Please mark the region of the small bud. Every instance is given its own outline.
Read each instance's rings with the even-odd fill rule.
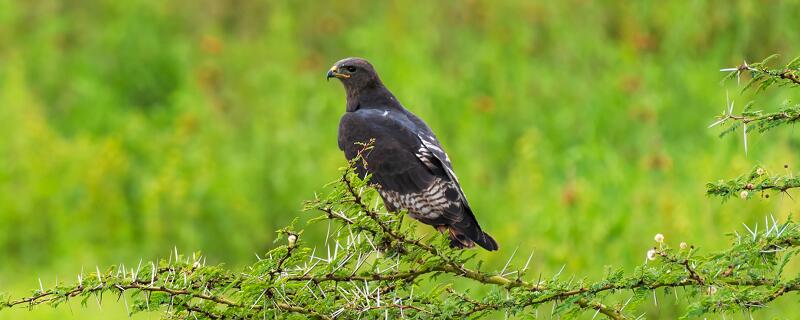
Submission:
[[[764,174],[765,172],[766,171],[762,168],[757,168],[756,172],[757,176],[758,174],[759,176]]]
[[[680,249],[684,250],[688,248],[688,244],[685,242],[681,242],[679,245]]]
[[[656,259],[657,252],[655,249],[651,249],[649,250],[648,250],[646,255],[647,259],[648,260],[652,261]]]
[[[295,234],[289,234],[287,238],[288,238],[288,245],[290,248],[295,246],[297,238],[297,235]]]
[[[749,194],[748,191],[744,190],[742,191],[741,191],[739,195],[741,199],[745,199],[747,198]]]
[[[745,189],[752,190],[755,188],[753,184],[752,183],[748,183],[745,187]]]
[[[709,288],[707,290],[709,295],[713,295],[717,293],[717,288],[714,286],[709,286]]]
[[[660,233],[659,233],[654,236],[654,240],[659,243],[663,243],[664,241],[664,235]]]

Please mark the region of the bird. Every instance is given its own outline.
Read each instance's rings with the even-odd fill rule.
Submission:
[[[369,174],[371,184],[375,185],[387,210],[394,213],[405,209],[409,216],[425,224],[433,226],[440,232],[449,236],[451,248],[471,248],[477,245],[489,251],[498,251],[498,244],[491,236],[482,230],[464,194],[449,157],[430,127],[421,119],[404,107],[382,82],[372,64],[362,58],[351,57],[339,60],[327,71],[326,79],[337,78],[343,84],[346,95],[346,109],[340,120],[338,131],[338,145],[349,161],[361,155],[364,161],[356,161],[355,171],[363,179]],[[373,141],[372,149],[362,154],[364,144]]]

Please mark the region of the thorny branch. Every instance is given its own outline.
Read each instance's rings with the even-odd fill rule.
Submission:
[[[331,195],[308,203],[306,208],[323,213],[313,221],[328,221],[337,226],[329,232],[329,245],[322,256],[296,238],[302,233],[289,228],[278,231],[281,235],[294,240],[273,250],[243,272],[232,272],[216,266],[205,266],[202,258],[175,256],[143,270],[126,269],[122,266],[111,268],[108,272],[79,276],[79,284],[38,290],[28,297],[7,300],[1,308],[47,304],[57,305],[77,297],[101,296],[106,291],[135,298],[133,311],[161,309],[170,317],[217,319],[234,317],[251,318],[278,315],[298,315],[320,319],[347,318],[358,315],[406,317],[429,317],[434,315],[446,318],[483,317],[498,312],[521,314],[533,312],[546,304],[555,304],[552,313],[565,315],[589,312],[613,319],[630,319],[635,309],[622,301],[643,300],[652,291],[685,288],[701,296],[688,312],[721,312],[757,309],[787,293],[800,290],[800,283],[772,278],[756,278],[746,271],[761,270],[763,274],[774,274],[781,265],[779,257],[791,257],[790,250],[800,244],[800,233],[795,223],[771,224],[766,232],[755,236],[738,238],[731,250],[718,254],[700,256],[692,249],[671,249],[665,246],[657,250],[656,261],[643,265],[628,276],[619,270],[596,282],[525,279],[523,268],[516,268],[515,272],[488,272],[467,266],[475,262],[469,251],[450,250],[444,237],[417,237],[411,223],[399,227],[396,215],[367,204],[375,197],[374,191],[348,168],[344,178],[334,186]],[[488,294],[478,295],[462,292],[450,285],[438,285],[436,280],[444,276],[464,279],[491,287]],[[730,302],[724,292],[747,292],[738,300]],[[708,293],[713,286],[715,294]],[[731,265],[739,266],[729,271]]]
[[[788,190],[800,187],[800,179],[795,177],[789,170],[788,163],[783,174],[770,174],[765,168],[757,167],[750,172],[733,179],[721,180],[707,184],[707,194],[727,199],[733,197],[745,199],[749,198],[756,194],[760,194],[765,198],[769,198],[771,190],[791,197]],[[740,127],[742,128],[745,152],[747,152],[747,139],[748,133],[762,133],[772,129],[797,123],[800,118],[800,104],[792,104],[787,100],[775,111],[753,110],[754,102],[748,103],[740,114],[734,114],[734,103],[729,98],[726,107],[722,114],[710,127],[729,123],[728,127],[721,132],[720,137],[733,132]],[[752,77],[742,91],[752,88],[756,88],[756,93],[774,85],[789,85],[796,89],[800,82],[800,57],[796,58],[781,68],[769,69],[766,64],[778,55],[773,55],[758,63],[750,64],[746,62],[735,68],[720,69],[724,72],[731,72],[727,78],[736,77],[738,81],[742,73],[750,73]]]
[[[752,110],[755,104],[754,102],[747,103],[741,114],[734,114],[734,102],[728,97],[726,107],[716,121],[711,124],[709,128],[722,124],[731,123],[721,132],[720,136],[726,135],[741,127],[744,149],[747,154],[747,140],[748,134],[753,132],[752,128],[761,133],[782,125],[795,124],[800,118],[800,105],[792,105],[786,100],[777,112],[765,112],[761,110]],[[743,87],[742,92],[752,88],[758,93],[772,86],[792,86],[796,88],[800,83],[800,57],[795,58],[782,68],[771,69],[767,67],[767,63],[778,55],[773,55],[760,62],[751,64],[745,62],[737,67],[721,69],[720,71],[729,72],[727,79],[736,77],[738,85],[743,73],[749,73],[751,77],[750,81]]]
[[[676,249],[668,246],[661,235],[655,238],[659,245],[648,251],[646,263],[631,271],[611,270],[600,280],[561,281],[561,271],[550,279],[528,277],[530,258],[521,267],[516,267],[513,253],[500,271],[485,271],[474,257],[474,251],[449,249],[446,237],[435,235],[418,236],[413,223],[403,222],[400,214],[387,212],[379,206],[375,190],[354,172],[355,161],[366,161],[360,156],[344,170],[343,178],[330,186],[328,194],[307,203],[306,209],[320,214],[308,223],[327,222],[326,243],[320,248],[305,243],[293,225],[277,231],[287,242],[258,257],[258,261],[243,270],[236,271],[217,266],[208,266],[200,255],[184,256],[176,252],[167,259],[130,269],[120,265],[86,275],[82,272],[74,284],[58,283],[47,289],[41,287],[28,296],[15,298],[0,294],[0,309],[69,303],[70,299],[81,299],[84,304],[93,297],[100,304],[104,293],[114,294],[128,306],[127,298],[134,301],[130,313],[146,310],[162,310],[164,318],[196,319],[261,318],[440,318],[451,319],[493,317],[501,312],[511,316],[537,314],[542,307],[552,306],[550,314],[567,317],[587,313],[613,319],[632,319],[642,301],[656,297],[656,291],[668,292],[682,288],[683,294],[693,297],[686,311],[688,318],[710,314],[758,310],[786,294],[800,291],[800,277],[785,273],[785,267],[800,250],[800,228],[792,221],[765,220],[762,228],[745,226],[747,234],[737,234],[730,248],[721,252],[702,255],[692,246],[681,243]],[[736,179],[708,184],[708,194],[726,197],[737,195],[742,198],[772,190],[783,192],[800,186],[800,180],[790,176],[771,175],[760,167]],[[722,118],[714,125],[733,120],[731,128],[751,126],[761,131],[800,120],[800,106],[788,107],[772,113],[746,111],[734,115],[731,101]],[[725,69],[738,77],[743,71],[754,75],[748,86],[756,84],[762,89],[781,80],[798,85],[797,59],[778,72],[764,68],[765,62]],[[487,288],[479,293],[466,292],[442,278],[465,280]],[[370,142],[365,144],[361,156],[370,150]]]
[[[769,198],[769,191],[786,194],[791,197],[788,191],[800,187],[800,177],[795,177],[789,170],[789,166],[785,165],[786,174],[771,174],[765,169],[761,167],[754,168],[750,173],[742,175],[736,178],[727,180],[720,180],[717,182],[707,184],[707,194],[720,197],[726,199],[733,197],[738,197],[744,199],[760,194],[765,198]]]

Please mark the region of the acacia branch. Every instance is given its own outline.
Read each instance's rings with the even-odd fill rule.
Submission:
[[[792,174],[772,175],[766,170],[760,167],[755,167],[750,173],[744,174],[736,178],[727,180],[723,180],[713,183],[707,183],[706,188],[707,195],[718,196],[724,199],[735,197],[746,199],[758,193],[764,194],[766,198],[770,197],[765,192],[772,191],[787,194],[790,189],[800,188],[800,177],[796,177]]]
[[[167,261],[155,262],[143,270],[127,270],[121,266],[79,278],[78,283],[39,291],[28,297],[0,300],[0,309],[22,306],[31,307],[42,304],[58,305],[72,298],[98,296],[105,292],[126,293],[135,298],[135,310],[164,310],[168,317],[192,316],[205,319],[278,317],[286,313],[321,319],[364,317],[419,317],[472,318],[491,317],[495,311],[523,315],[548,304],[558,305],[553,311],[556,316],[585,312],[594,313],[610,319],[629,319],[634,309],[612,302],[622,299],[645,299],[651,291],[681,288],[698,297],[686,314],[701,314],[760,308],[788,293],[799,291],[798,282],[781,280],[783,267],[800,245],[800,228],[792,222],[773,223],[763,232],[737,238],[728,250],[719,253],[700,255],[692,248],[681,246],[673,250],[663,242],[654,250],[653,260],[631,272],[614,271],[599,280],[579,282],[535,279],[525,276],[528,264],[518,269],[510,258],[502,271],[486,271],[477,266],[470,250],[455,250],[448,247],[446,237],[436,234],[420,237],[415,233],[412,222],[403,223],[396,214],[368,204],[377,198],[375,190],[357,177],[351,166],[340,181],[330,187],[329,194],[306,204],[306,209],[319,213],[310,222],[328,222],[330,226],[327,244],[321,251],[311,247],[300,238],[302,231],[288,227],[278,231],[287,242],[262,256],[252,265],[240,271],[200,263],[200,258],[187,258],[176,254]],[[466,280],[487,288],[486,293],[474,294],[460,293],[437,279],[443,276]]]

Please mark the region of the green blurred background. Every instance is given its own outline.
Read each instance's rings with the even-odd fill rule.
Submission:
[[[736,176],[758,164],[780,174],[784,164],[797,165],[798,140],[789,128],[749,138],[749,154],[745,155],[740,134],[720,139],[707,126],[724,108],[726,90],[740,107],[754,99],[759,108],[772,109],[793,95],[791,91],[773,89],[760,96],[740,95],[735,81],[722,84],[719,69],[783,52],[782,63],[800,53],[798,1],[603,1],[387,1],[96,1],[0,1],[0,289],[17,297],[40,285],[74,279],[79,270],[166,256],[175,247],[184,252],[202,250],[211,262],[237,267],[248,264],[273,245],[274,231],[303,214],[300,205],[336,177],[345,160],[336,145],[338,119],[345,109],[342,85],[323,78],[332,63],[348,55],[368,58],[403,104],[428,122],[445,146],[481,223],[502,245],[499,253],[478,253],[489,264],[501,267],[516,248],[521,261],[534,249],[533,272],[551,276],[564,266],[564,275],[598,279],[609,266],[631,268],[642,263],[655,233],[664,233],[669,244],[686,241],[708,251],[724,248],[731,240],[725,235],[772,215],[784,219],[798,203],[785,197],[724,202],[704,196],[704,182]],[[124,307],[108,298],[101,309],[95,305],[2,312],[2,319],[123,319]],[[651,318],[673,318],[681,312],[670,295],[640,308]],[[786,297],[757,317],[792,317],[798,310],[795,297]],[[304,239],[317,244],[325,233],[312,227]],[[158,314],[136,315],[140,319],[158,318]]]

